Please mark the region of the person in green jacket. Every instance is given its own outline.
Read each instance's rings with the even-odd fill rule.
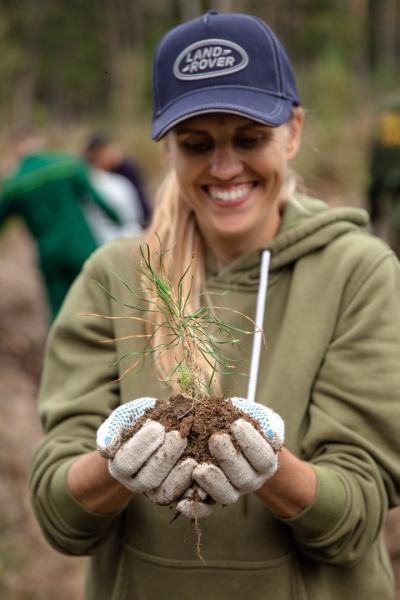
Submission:
[[[34,136],[29,135],[16,139],[14,143],[19,160],[17,167],[3,180],[0,192],[0,225],[11,217],[17,217],[23,219],[37,246],[39,267],[43,276],[52,318],[56,316],[67,292],[73,281],[80,271],[83,263],[98,246],[84,213],[85,204],[95,203],[114,222],[118,222],[118,217],[93,188],[89,180],[85,162],[77,157],[67,154],[49,151],[39,147]]]
[[[387,102],[380,114],[372,143],[370,157],[370,179],[368,189],[369,210],[372,224],[378,233],[384,226],[387,230],[388,241],[399,257],[400,255],[400,96],[397,95]]]
[[[371,600],[393,599],[393,575],[382,537],[382,525],[388,508],[399,504],[400,483],[399,450],[400,265],[389,246],[369,233],[367,211],[354,208],[329,208],[324,202],[299,194],[288,165],[300,147],[303,114],[291,64],[278,38],[265,23],[251,15],[211,12],[169,31],[155,52],[153,139],[164,141],[172,169],[160,189],[152,225],[141,240],[116,240],[98,250],[87,262],[71,291],[50,334],[40,395],[40,412],[45,433],[31,464],[30,483],[33,507],[47,540],[60,551],[72,555],[89,555],[85,600],[157,600],[167,598],[222,600],[338,600],[344,597]],[[225,348],[229,359],[251,376],[220,373],[218,382],[227,402],[255,419],[264,436],[245,419],[237,418],[226,432],[212,435],[208,445],[214,461],[204,462],[182,457],[186,432],[168,431],[157,421],[146,421],[123,446],[120,438],[157,399],[166,399],[177,390],[175,380],[167,379],[175,359],[167,352],[144,361],[140,370],[129,369],[133,360],[155,347],[166,332],[157,325],[157,313],[145,312],[153,333],[150,339],[141,308],[148,306],[137,291],[142,287],[140,250],[147,243],[153,256],[160,248],[167,249],[165,269],[179,294],[182,272],[193,260],[189,312],[209,302],[237,332],[239,343]],[[247,315],[261,323],[268,347],[257,346],[259,325],[249,337]],[[202,534],[201,561],[196,551],[196,530],[189,521],[199,521]]]

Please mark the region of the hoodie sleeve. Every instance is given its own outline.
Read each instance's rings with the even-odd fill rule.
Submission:
[[[102,515],[90,512],[73,497],[66,484],[66,477],[69,466],[78,456],[95,449],[95,434],[99,425],[119,403],[119,387],[115,380],[118,376],[116,367],[110,367],[115,361],[115,344],[99,344],[99,340],[115,338],[109,319],[83,317],[81,313],[111,314],[109,298],[96,284],[95,279],[108,289],[107,268],[97,268],[96,256],[87,263],[71,289],[50,333],[39,400],[39,409],[45,435],[33,458],[30,471],[30,488],[33,507],[41,527],[48,541],[60,551],[77,555],[90,553],[108,532],[115,515]],[[96,254],[103,254],[103,249]]]
[[[318,486],[314,502],[295,518],[285,520],[291,527],[303,552],[316,560],[333,564],[350,564],[362,557],[380,533],[387,508],[400,503],[400,447],[399,434],[400,412],[399,392],[400,388],[400,270],[397,258],[379,243],[377,254],[368,251],[355,267],[344,288],[335,330],[314,385],[309,414],[310,426],[303,442],[304,458],[313,464],[317,474]]]

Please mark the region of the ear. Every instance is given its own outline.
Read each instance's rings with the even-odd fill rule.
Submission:
[[[293,109],[293,114],[291,118],[287,123],[288,131],[288,136],[286,148],[286,154],[288,161],[295,157],[299,149],[301,140],[301,136],[304,119],[304,110],[299,106]]]

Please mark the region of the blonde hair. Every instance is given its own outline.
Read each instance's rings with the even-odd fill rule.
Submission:
[[[194,279],[193,292],[199,292],[203,278],[204,268],[204,248],[202,240],[193,211],[186,202],[180,201],[179,194],[179,188],[175,172],[171,171],[164,179],[157,193],[154,213],[152,222],[146,234],[145,242],[149,245],[150,249],[154,254],[158,254],[160,245],[163,250],[167,251],[165,263],[168,267],[167,273],[171,283],[178,283],[181,276],[191,262],[193,263],[191,271]]]
[[[200,293],[204,290],[205,276],[205,257],[203,240],[199,231],[194,213],[187,203],[181,200],[179,196],[179,187],[175,172],[171,171],[165,178],[160,187],[156,197],[156,204],[152,222],[146,234],[144,242],[148,244],[151,257],[158,257],[161,249],[164,253],[163,258],[163,265],[166,277],[175,293],[182,276],[190,265],[190,269],[187,276],[181,281],[183,297],[189,296],[189,301],[186,306],[187,313],[193,312],[200,307]],[[161,378],[165,380],[182,357],[179,347],[174,353],[170,352],[161,353],[157,358],[156,367]],[[159,325],[163,319],[162,315],[157,312],[149,312],[147,316],[149,322],[146,328],[148,333],[154,333],[154,325]],[[211,374],[210,366],[200,356],[198,360],[203,382],[209,381]],[[162,344],[165,333],[161,328],[156,330],[151,342],[153,347]],[[174,392],[178,391],[176,382],[170,379],[169,384]]]

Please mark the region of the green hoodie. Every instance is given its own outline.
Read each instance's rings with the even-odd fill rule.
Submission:
[[[137,349],[139,343],[130,339],[103,344],[100,340],[117,338],[141,331],[139,321],[80,316],[81,312],[115,316],[136,314],[110,298],[94,279],[127,305],[136,301],[117,276],[137,288],[137,247],[133,241],[119,240],[96,252],[73,287],[51,332],[39,406],[46,435],[33,460],[30,481],[34,509],[48,541],[61,551],[75,555],[91,554],[85,598],[92,600],[156,600],[176,597],[186,600],[265,600],[338,600],[346,597],[357,600],[388,600],[393,598],[393,582],[389,561],[382,541],[381,530],[386,509],[399,502],[400,476],[399,400],[400,378],[400,271],[397,259],[386,245],[368,233],[366,212],[350,208],[328,209],[322,202],[301,197],[287,203],[280,232],[270,245],[272,256],[264,326],[268,347],[262,351],[256,400],[278,411],[286,423],[286,447],[314,465],[318,480],[317,496],[308,508],[292,519],[279,519],[254,494],[232,506],[216,509],[211,517],[201,522],[203,563],[196,558],[194,530],[183,516],[171,523],[174,511],[153,504],[143,496],[134,496],[126,511],[108,516],[87,511],[70,493],[66,485],[66,471],[77,455],[94,449],[97,426],[120,404],[141,396],[167,397],[150,364],[114,383],[119,373],[131,363],[133,358],[124,358],[117,369],[115,360]],[[215,304],[233,307],[244,314],[254,317],[259,277],[259,252],[255,252],[221,267],[212,256],[207,256],[207,284]],[[224,378],[223,385],[228,395],[245,396],[248,380],[238,375]],[[245,335],[232,356],[242,359],[239,370],[247,373],[253,336]],[[243,319],[224,310],[224,317],[242,327]]]
[[[56,315],[71,284],[80,271],[83,263],[98,246],[84,213],[84,205],[95,203],[113,221],[118,222],[118,217],[98,194],[89,181],[86,164],[81,160],[67,154],[39,151],[25,156],[21,161],[15,171],[5,178],[0,188],[0,225],[10,217],[14,216],[22,219],[30,231],[37,245],[39,265],[45,280],[48,298],[53,317]]]

